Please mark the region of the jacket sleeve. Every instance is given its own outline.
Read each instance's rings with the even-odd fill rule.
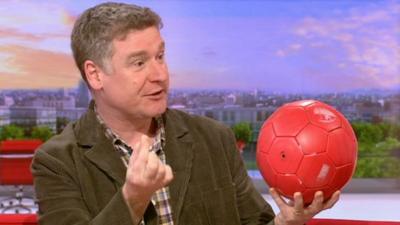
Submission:
[[[86,205],[81,193],[81,188],[70,167],[64,162],[56,157],[41,149],[36,152],[31,169],[34,176],[34,183],[36,195],[39,205],[39,225],[109,225],[113,224],[124,225],[133,225],[128,208],[122,196],[121,190],[117,191],[108,204],[99,212],[91,212]]]
[[[249,176],[248,175],[241,156],[236,146],[235,138],[233,133],[231,129],[227,128],[226,135],[224,143],[231,169],[233,179],[236,189],[237,204],[239,213],[240,214],[241,224],[252,225],[257,225],[266,224],[270,225],[274,224],[273,220],[275,215],[271,207],[264,199],[254,186]]]

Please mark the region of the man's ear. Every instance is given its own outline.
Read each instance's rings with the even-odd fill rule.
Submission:
[[[102,88],[103,86],[103,81],[102,77],[104,74],[100,67],[90,60],[86,60],[84,63],[84,69],[87,81],[88,81],[88,83],[93,90],[98,90]]]

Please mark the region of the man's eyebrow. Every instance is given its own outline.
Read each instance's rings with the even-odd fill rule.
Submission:
[[[133,58],[139,57],[143,57],[147,55],[146,51],[138,51],[130,53],[127,57],[127,60],[129,60]]]
[[[142,50],[143,51],[138,51],[130,53],[127,57],[127,61],[131,60],[132,58],[143,57],[149,56],[148,55],[148,53],[146,51]],[[165,42],[164,42],[160,43],[160,44],[158,48],[160,50],[164,50],[165,48]]]

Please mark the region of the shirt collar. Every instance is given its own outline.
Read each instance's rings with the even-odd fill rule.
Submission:
[[[154,119],[156,123],[156,129],[155,142],[154,142],[156,146],[151,147],[156,151],[162,150],[165,145],[165,130],[164,123],[161,115],[154,118]],[[94,107],[94,111],[96,115],[96,117],[98,121],[101,125],[104,131],[106,137],[110,139],[112,142],[114,146],[119,144],[123,144],[127,146],[129,146],[124,140],[109,127],[107,125],[101,117],[99,113],[97,112],[97,108],[95,104]]]

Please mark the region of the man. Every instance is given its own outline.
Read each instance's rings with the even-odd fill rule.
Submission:
[[[236,148],[233,134],[230,129],[212,120],[167,109],[167,99],[169,76],[165,58],[165,44],[160,34],[161,18],[148,8],[118,3],[105,3],[86,10],[76,22],[72,32],[72,48],[76,63],[94,98],[87,112],[76,122],[68,125],[61,134],[54,137],[42,146],[36,153],[32,166],[35,182],[35,188],[39,204],[39,224],[44,225],[76,225],[80,224],[107,225],[165,224],[200,225],[272,224],[291,225],[303,224],[321,210],[332,207],[339,197],[338,192],[325,204],[321,193],[317,193],[312,204],[304,209],[301,194],[295,194],[293,203],[286,203],[272,188],[271,193],[281,212],[275,217],[271,208],[254,188]]]

